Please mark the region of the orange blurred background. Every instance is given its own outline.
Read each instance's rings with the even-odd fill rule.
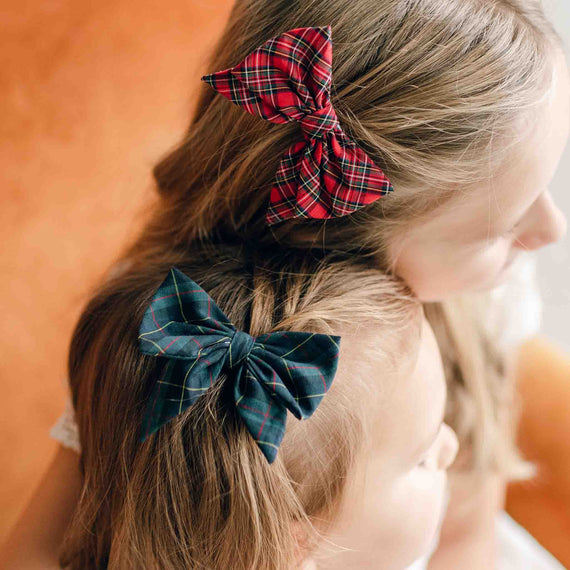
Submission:
[[[95,2],[5,0],[1,3],[0,28],[5,47],[0,52],[0,96],[3,112],[0,128],[0,155],[3,199],[0,222],[6,233],[0,255],[3,278],[1,282],[2,345],[0,363],[2,436],[0,446],[0,542],[30,497],[58,444],[47,435],[63,408],[65,396],[66,360],[70,334],[92,283],[107,269],[126,240],[134,234],[143,206],[152,200],[151,167],[185,132],[196,90],[209,52],[231,8],[231,0],[190,1],[102,0]],[[539,461],[542,476],[535,482],[510,488],[509,511],[561,560],[570,565],[569,473],[558,458],[570,455],[570,442],[564,442],[560,422],[570,429],[566,410],[570,404],[570,358],[542,340],[526,344],[519,372],[526,404],[522,432],[523,446],[531,458]],[[542,397],[535,398],[538,378]]]
[[[206,57],[231,8],[231,1],[199,1],[99,0],[95,2],[3,0],[0,13],[0,35],[4,44],[0,54],[0,98],[3,111],[0,126],[0,171],[2,195],[0,223],[5,235],[0,253],[3,278],[0,283],[2,341],[0,367],[2,435],[0,442],[0,541],[30,496],[57,444],[47,433],[64,407],[67,347],[73,327],[89,291],[89,287],[112,262],[125,240],[134,233],[142,206],[152,199],[151,167],[181,137],[189,121],[193,92],[200,81]]]

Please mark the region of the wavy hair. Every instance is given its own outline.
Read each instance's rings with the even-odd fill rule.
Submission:
[[[387,174],[396,191],[349,216],[325,221],[289,220],[269,229],[264,220],[269,190],[283,151],[303,137],[298,124],[275,125],[254,117],[202,85],[197,105],[185,137],[154,169],[158,198],[140,235],[125,253],[125,257],[151,264],[170,250],[183,250],[200,241],[231,244],[241,243],[263,255],[275,250],[340,252],[392,272],[395,260],[387,253],[400,235],[499,170],[508,161],[510,147],[531,129],[553,82],[553,53],[562,42],[545,15],[540,0],[253,0],[237,0],[207,67],[209,72],[232,67],[266,40],[294,27],[331,25],[333,37],[333,81],[331,99],[343,128]],[[427,305],[426,311],[442,348],[449,383],[450,405],[447,419],[459,434],[466,455],[466,468],[498,469],[510,476],[526,476],[529,472],[519,458],[512,435],[513,386],[505,371],[504,355],[496,348],[499,331],[489,331],[470,296]]]
[[[299,560],[300,548],[311,548],[334,519],[346,482],[379,408],[371,405],[372,394],[392,378],[412,370],[417,358],[421,331],[421,306],[403,282],[348,260],[289,257],[264,258],[246,267],[234,247],[166,255],[161,265],[134,267],[102,285],[85,309],[75,331],[69,359],[71,386],[82,448],[80,464],[84,479],[82,493],[64,542],[60,563],[71,570],[144,568],[149,570],[174,569],[290,570]],[[144,407],[164,360],[143,355],[138,348],[138,327],[150,300],[171,266],[178,267],[204,287],[237,328],[255,335],[276,330],[295,330],[347,335],[346,341],[358,339],[359,362],[344,365],[342,344],[336,380],[313,416],[304,422],[288,419],[286,434],[275,463],[269,465],[227,399],[221,398],[226,382],[223,376],[204,396],[142,444],[137,440]]]

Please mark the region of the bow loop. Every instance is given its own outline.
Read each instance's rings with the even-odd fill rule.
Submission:
[[[243,61],[234,67],[203,76],[202,81],[206,82],[215,90],[250,113],[275,123],[300,120],[305,116],[327,105],[331,80],[332,47],[330,43],[331,26],[324,28],[299,28],[289,31],[269,40],[245,57]]]
[[[235,404],[240,416],[269,462],[273,462],[285,432],[287,409],[300,420],[309,417],[314,411],[331,384],[337,365],[339,337],[303,332],[273,333],[256,338],[236,329],[203,289],[180,271],[173,268],[156,293],[143,318],[139,332],[139,346],[142,353],[167,359],[162,376],[156,381],[146,408],[141,435],[142,441],[189,407],[215,383],[222,370],[228,374],[228,381],[233,382]]]

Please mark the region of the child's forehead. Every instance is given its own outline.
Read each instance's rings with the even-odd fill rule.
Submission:
[[[409,327],[395,330],[385,326],[369,324],[342,334],[338,377],[346,377],[347,381],[362,383],[367,390],[373,389],[386,396],[393,391],[395,386],[403,387],[409,380],[422,350],[434,353],[434,362],[440,358],[438,346],[429,323],[422,312],[418,319],[410,322]],[[417,310],[422,311],[418,305]]]
[[[421,334],[417,341],[418,347],[401,357],[400,367],[392,367],[389,371],[381,366],[369,367],[362,378],[363,386],[358,397],[367,399],[362,405],[367,406],[370,419],[371,437],[370,443],[378,451],[382,450],[399,456],[407,454],[411,449],[415,448],[425,433],[432,433],[442,417],[446,399],[446,386],[439,348],[429,323],[424,319],[422,323]],[[363,369],[356,363],[347,360],[344,367],[353,375],[363,374]],[[398,452],[398,446],[403,447]],[[382,357],[377,358],[382,362]]]

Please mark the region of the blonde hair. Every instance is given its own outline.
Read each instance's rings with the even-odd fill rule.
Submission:
[[[176,243],[218,235],[300,247],[314,246],[378,254],[394,226],[423,218],[463,188],[488,179],[510,158],[509,149],[521,136],[521,128],[531,129],[538,108],[553,84],[552,50],[560,41],[537,0],[333,0],[324,3],[318,0],[238,0],[208,66],[210,72],[236,65],[245,55],[269,38],[293,27],[332,25],[333,49],[333,83],[331,99],[343,128],[386,173],[396,189],[387,199],[380,200],[353,215],[325,222],[289,221],[268,232],[264,219],[269,189],[284,150],[302,138],[299,124],[274,125],[249,114],[202,84],[199,100],[187,134],[181,144],[154,168],[161,204],[145,231],[145,238]]]
[[[421,306],[402,282],[347,260],[296,258],[243,265],[233,248],[168,255],[159,266],[137,267],[103,285],[86,308],[75,330],[70,356],[70,379],[82,445],[81,466],[84,476],[83,491],[63,547],[60,563],[73,570],[106,567],[160,569],[188,568],[289,570],[300,553],[293,526],[301,522],[307,531],[305,545],[308,549],[335,514],[348,476],[367,433],[367,419],[371,414],[367,392],[373,392],[388,374],[411,370],[417,355],[421,331]],[[254,335],[273,330],[304,330],[333,334],[371,330],[374,341],[357,345],[363,360],[382,360],[385,377],[339,374],[312,418],[302,423],[291,418],[276,462],[269,465],[232,408],[221,397],[225,384],[223,377],[196,403],[142,444],[136,437],[152,381],[165,362],[139,353],[136,334],[143,314],[162,279],[174,264],[204,287],[237,327]]]
[[[526,136],[539,116],[537,112],[552,86],[553,52],[562,43],[536,0],[238,0],[208,65],[208,73],[233,66],[266,40],[294,27],[331,25],[333,42],[333,83],[331,97],[342,127],[386,173],[396,191],[348,217],[323,221],[291,220],[268,229],[264,219],[269,189],[284,150],[303,137],[298,124],[274,125],[253,116],[202,85],[197,107],[185,138],[153,169],[160,200],[152,206],[147,225],[124,256],[151,263],[170,249],[183,249],[193,242],[240,243],[264,256],[276,250],[344,252],[391,272],[394,262],[387,253],[396,236],[429,217],[463,192],[490,178],[506,164],[512,145]],[[502,416],[513,404],[513,386],[505,377],[503,358],[491,333],[466,298],[428,305],[428,316],[444,352],[450,392],[450,419],[470,457],[466,465],[498,469],[511,476],[527,475]]]

